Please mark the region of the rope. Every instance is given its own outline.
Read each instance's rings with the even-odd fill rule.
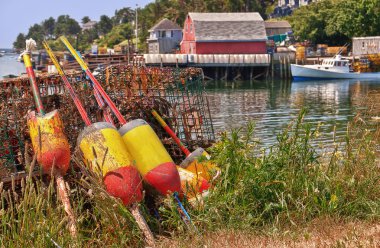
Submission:
[[[27,40],[26,41],[26,50],[22,52],[19,56],[18,61],[22,61],[22,58],[24,54],[31,54],[32,51],[36,49],[37,46],[36,41],[31,38]]]

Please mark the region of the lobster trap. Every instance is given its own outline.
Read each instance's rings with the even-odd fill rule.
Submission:
[[[192,150],[198,147],[209,147],[215,139],[207,98],[204,94],[203,75],[201,69],[189,68],[180,69],[170,68],[141,67],[126,65],[113,65],[102,70],[96,75],[105,90],[128,121],[139,118],[146,120],[153,128],[168,150],[174,160],[178,163],[185,157],[175,143],[155,119],[151,113],[153,109],[157,111],[185,144]],[[28,142],[29,136],[26,120],[28,112],[35,109],[32,95],[27,77],[21,77],[14,79],[1,81],[0,94],[3,100],[0,106],[0,140],[2,144],[0,148],[0,167],[10,172],[22,169],[24,149],[24,144]],[[76,146],[76,140],[80,131],[84,128],[84,124],[71,98],[58,75],[46,74],[38,74],[37,81],[43,103],[47,112],[58,109],[62,118],[65,127],[65,131],[73,151]],[[68,72],[67,77],[83,104],[92,122],[102,121],[103,111],[107,110],[98,107],[91,84],[84,73]]]

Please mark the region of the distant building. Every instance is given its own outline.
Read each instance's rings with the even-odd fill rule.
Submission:
[[[89,21],[89,22],[82,24],[82,31],[89,30],[93,29],[97,23],[96,21]]]
[[[313,2],[317,2],[321,0],[278,0],[278,4],[273,13],[271,15],[270,13],[270,18],[276,18],[291,15],[293,12],[293,10],[302,6],[308,5],[312,3]]]
[[[376,54],[380,53],[380,36],[376,36],[372,37],[354,37],[352,40],[352,48],[353,56],[358,56],[372,54]]]
[[[264,22],[259,13],[253,12],[247,13],[189,13],[184,24],[183,34],[183,39],[181,43],[181,53],[188,54],[262,54],[266,53],[266,43],[267,39]]]
[[[149,53],[152,54],[158,54],[173,53],[173,51],[179,47],[180,42],[182,38],[182,28],[175,23],[165,18],[158,23],[149,30],[150,34],[148,40],[147,38]]]
[[[267,36],[271,36],[276,35],[285,34],[292,31],[291,25],[286,21],[265,21],[265,27]]]

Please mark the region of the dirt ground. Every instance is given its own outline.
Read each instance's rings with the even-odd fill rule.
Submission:
[[[380,247],[380,223],[357,221],[340,221],[328,219],[319,219],[314,221],[303,227],[295,227],[290,230],[278,231],[273,234],[267,235],[253,232],[249,233],[242,231],[229,231],[223,230],[202,236],[194,236],[186,238],[180,238],[175,240],[161,237],[159,243],[159,247],[189,247],[193,248],[200,247],[206,248],[233,247],[239,248],[246,247]]]

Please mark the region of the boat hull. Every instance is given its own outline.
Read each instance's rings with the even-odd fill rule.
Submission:
[[[312,68],[300,65],[291,64],[291,72],[294,79],[295,80],[301,80],[314,79],[312,80],[321,79],[380,79],[380,73],[368,73],[346,72],[348,73],[341,72],[329,71],[320,69]]]

